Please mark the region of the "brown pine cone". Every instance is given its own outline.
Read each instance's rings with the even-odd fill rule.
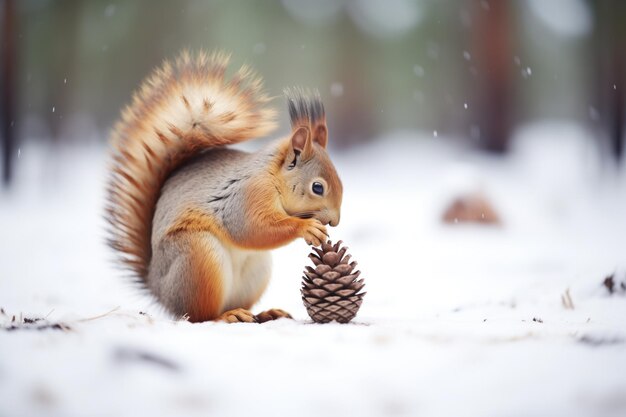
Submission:
[[[334,320],[340,323],[347,323],[355,317],[362,303],[365,292],[359,292],[364,286],[363,279],[358,279],[360,271],[352,272],[358,263],[349,261],[351,256],[346,254],[347,247],[341,247],[342,240],[333,245],[329,240],[319,248],[313,247],[314,252],[308,256],[314,262],[315,268],[309,266],[305,267],[301,292],[303,301],[309,315],[317,323],[327,323]]]

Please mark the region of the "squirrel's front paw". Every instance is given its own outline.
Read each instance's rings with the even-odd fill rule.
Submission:
[[[304,227],[302,232],[302,236],[308,245],[319,246],[327,239],[328,235],[326,228],[319,220],[315,219],[307,219]]]

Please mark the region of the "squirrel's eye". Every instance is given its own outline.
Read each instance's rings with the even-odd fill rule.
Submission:
[[[324,188],[322,184],[318,182],[314,182],[312,185],[312,191],[316,194],[321,196],[324,192]]]

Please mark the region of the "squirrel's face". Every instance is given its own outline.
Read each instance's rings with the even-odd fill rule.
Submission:
[[[289,215],[304,218],[315,218],[324,224],[335,226],[339,223],[343,189],[338,175],[325,149],[326,141],[326,126],[319,126],[313,138],[310,131],[307,127],[299,127],[292,135],[281,170],[284,181],[281,197],[283,207]]]

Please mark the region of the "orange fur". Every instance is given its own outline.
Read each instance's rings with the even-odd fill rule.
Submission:
[[[302,219],[291,217],[276,210],[264,201],[264,193],[250,195],[246,203],[247,212],[255,226],[250,228],[250,232],[244,239],[236,243],[243,247],[253,249],[273,249],[284,245],[302,235],[302,228],[306,226],[306,221]]]
[[[195,236],[191,235],[191,250],[189,254],[192,264],[192,277],[191,275],[192,290],[186,303],[189,307],[187,313],[191,322],[197,322],[213,320],[219,317],[222,312],[223,289],[222,285],[220,265],[213,252],[203,244],[198,235]]]
[[[293,240],[302,235],[302,230],[306,225],[307,221],[280,213],[268,206],[267,201],[263,200],[265,193],[261,193],[253,194],[246,204],[250,216],[247,221],[254,224],[251,227],[252,233],[243,240],[236,240],[217,223],[213,217],[203,213],[200,209],[190,208],[181,214],[168,230],[167,235],[185,231],[190,232],[200,232],[205,231],[214,234],[221,241],[232,246],[244,249],[260,250],[277,248]]]
[[[244,203],[247,221],[251,223],[248,234],[245,239],[237,243],[241,246],[254,249],[273,249],[288,243],[301,235],[301,230],[305,222],[301,219],[289,216],[279,205],[276,185],[271,182],[273,175],[269,173],[254,179],[251,184]]]
[[[215,235],[221,240],[224,241],[227,236],[226,232],[217,224],[212,216],[205,214],[202,210],[192,207],[190,207],[181,214],[167,231],[168,236],[169,235],[181,232],[210,232]],[[226,239],[229,241],[232,239]]]
[[[268,134],[274,127],[275,112],[263,106],[270,100],[262,91],[262,82],[247,67],[243,67],[228,81],[223,75],[230,59],[222,53],[207,54],[203,52],[193,56],[184,51],[173,64],[167,61],[148,78],[133,97],[132,104],[123,111],[121,120],[117,123],[111,136],[112,154],[111,178],[108,187],[108,200],[106,217],[109,222],[109,244],[120,253],[120,261],[140,279],[145,281],[152,252],[151,247],[152,218],[162,185],[172,171],[190,157],[205,149],[239,142]]]
[[[221,306],[218,302],[221,298],[221,272],[213,257],[211,249],[205,247],[199,239],[193,242],[193,248],[190,254],[194,268],[194,275],[191,279],[200,290],[196,292],[198,299],[196,304],[195,300],[190,304],[197,305],[192,312],[188,313],[192,322],[197,316],[202,318],[196,321],[216,319],[221,312]],[[242,244],[237,244],[227,232],[210,216],[205,214],[199,209],[191,207],[182,213],[168,230],[167,234],[172,235],[182,233],[193,235],[199,232],[207,232],[211,233],[224,243],[243,248]],[[266,288],[265,285],[241,307],[248,310],[260,299]],[[216,315],[212,315],[218,305]],[[217,299],[212,298],[214,295]]]

